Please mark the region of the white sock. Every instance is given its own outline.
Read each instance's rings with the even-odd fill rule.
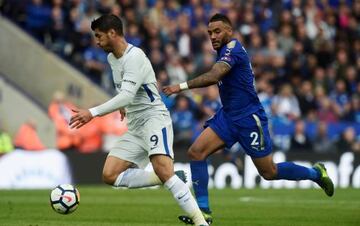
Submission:
[[[208,225],[203,216],[188,186],[175,175],[169,179],[169,180],[164,183],[164,185],[173,195],[175,199],[183,210],[187,213],[189,217],[191,217],[195,224],[196,225]]]
[[[114,183],[114,187],[118,187],[139,188],[153,186],[157,185],[161,185],[162,183],[161,181],[155,173],[156,172],[151,172],[136,168],[130,168],[120,174],[119,175]]]

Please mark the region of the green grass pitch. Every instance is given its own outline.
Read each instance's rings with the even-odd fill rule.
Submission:
[[[141,189],[137,190],[115,189],[103,186],[96,187],[78,186],[81,196],[79,208],[73,213],[69,215],[61,215],[54,212],[49,205],[49,190],[0,190],[0,226],[110,226],[114,225],[121,226],[171,226],[184,225],[178,221],[177,216],[182,212],[173,199],[170,193],[164,189]],[[244,226],[320,226],[350,226],[360,225],[360,190],[354,189],[336,189],[334,197],[328,198],[320,189],[309,189],[305,190],[293,189],[288,190],[256,189],[251,190],[243,189],[235,190],[225,189],[223,190],[210,190],[210,194],[214,220],[214,225],[225,226],[229,225]]]

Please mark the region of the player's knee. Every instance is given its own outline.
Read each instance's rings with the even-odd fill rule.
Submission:
[[[103,171],[102,179],[104,183],[108,184],[109,185],[113,185],[115,182],[118,175],[117,175],[110,171],[105,171],[107,170]]]
[[[191,146],[188,151],[187,154],[190,160],[195,161],[200,161],[205,159],[206,157],[206,155],[199,150],[199,149],[193,146]]]

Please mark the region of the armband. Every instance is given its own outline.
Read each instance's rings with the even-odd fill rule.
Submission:
[[[184,82],[179,84],[180,88],[180,90],[185,90],[189,89],[187,82]]]

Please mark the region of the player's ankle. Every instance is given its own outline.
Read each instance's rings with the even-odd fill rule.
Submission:
[[[210,214],[213,212],[209,209],[211,208],[200,208],[200,209],[203,213]]]

